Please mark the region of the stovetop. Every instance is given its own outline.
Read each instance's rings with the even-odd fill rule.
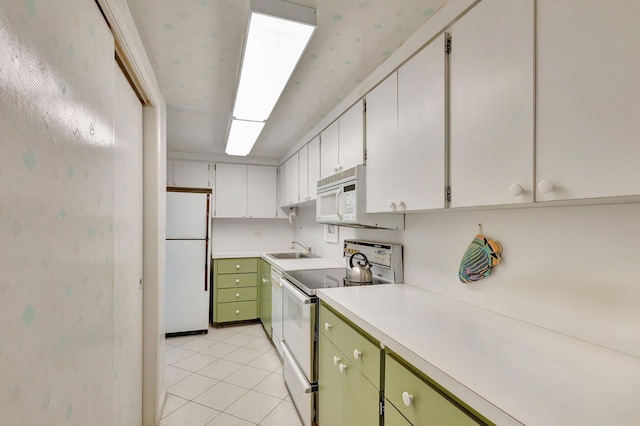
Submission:
[[[304,270],[284,271],[283,276],[308,295],[315,295],[317,289],[362,285],[388,284],[388,282],[375,277],[372,283],[353,283],[346,280],[347,268],[330,268],[326,269],[318,269]]]

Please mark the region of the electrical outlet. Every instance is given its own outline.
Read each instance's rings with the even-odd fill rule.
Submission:
[[[261,232],[259,231],[254,231],[254,238],[260,238],[261,236]]]

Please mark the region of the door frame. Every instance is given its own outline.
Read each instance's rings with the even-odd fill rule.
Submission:
[[[144,426],[159,424],[166,397],[166,389],[164,367],[164,317],[166,194],[166,105],[160,90],[153,70],[126,2],[119,0],[95,0],[114,36],[116,58],[120,62],[143,105],[143,320],[142,417]]]

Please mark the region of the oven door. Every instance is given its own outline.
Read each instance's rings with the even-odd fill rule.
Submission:
[[[280,281],[283,288],[283,340],[291,355],[311,384],[316,382],[317,370],[316,363],[317,341],[316,337],[317,297],[307,295],[283,277]]]
[[[318,189],[316,205],[316,221],[320,223],[335,224],[341,224],[343,219],[344,190],[344,186],[341,184]]]

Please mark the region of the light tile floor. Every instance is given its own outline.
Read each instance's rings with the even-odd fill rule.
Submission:
[[[260,324],[249,324],[238,326],[219,328],[210,328],[208,334],[202,335],[167,338],[165,355],[166,379],[168,394],[160,426],[302,426],[284,384],[280,359]]]

